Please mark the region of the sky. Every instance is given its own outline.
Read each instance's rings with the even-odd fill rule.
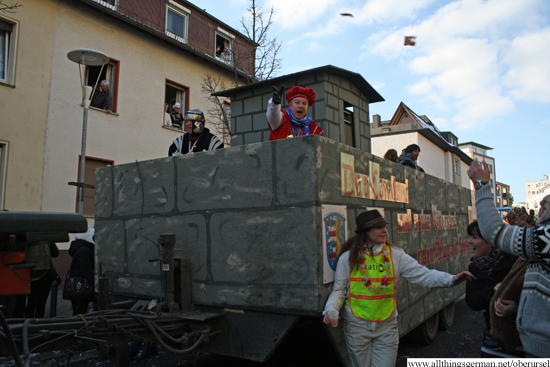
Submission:
[[[379,114],[382,120],[390,120],[401,101],[418,114],[427,116],[440,130],[453,132],[461,143],[472,141],[493,148],[488,154],[495,158],[496,180],[510,185],[515,204],[526,199],[525,182],[539,180],[550,171],[547,152],[550,143],[550,2],[543,0],[461,0],[454,1],[413,0],[261,0],[256,2],[266,14],[273,6],[274,22],[269,34],[270,38],[276,37],[281,43],[282,68],[276,76],[280,76],[321,66],[331,65],[361,74],[386,101],[370,104],[370,115]],[[241,32],[240,19],[246,15],[251,0],[190,0],[196,5]],[[416,36],[416,46],[404,46],[404,36]],[[341,16],[340,13],[351,13],[353,17]]]

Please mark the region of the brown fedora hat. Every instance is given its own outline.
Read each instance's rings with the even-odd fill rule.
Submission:
[[[356,219],[356,224],[357,228],[355,232],[358,233],[362,232],[370,228],[379,226],[383,226],[389,224],[382,216],[378,210],[374,209],[372,210],[366,211],[358,215]]]

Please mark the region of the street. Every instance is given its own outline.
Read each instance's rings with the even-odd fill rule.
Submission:
[[[167,353],[163,351],[155,355],[138,360],[132,363],[132,367],[162,366],[167,367],[187,366],[198,367],[225,366],[246,367],[317,367],[321,366],[332,367],[340,366],[339,362],[322,330],[319,323],[319,332],[310,333],[317,326],[310,324],[303,324],[297,326],[293,332],[289,334],[276,351],[266,362],[260,363],[222,356],[212,355],[201,355],[193,361],[187,360],[181,356]],[[471,311],[463,300],[456,305],[454,325],[447,331],[439,331],[437,338],[430,346],[417,345],[408,335],[401,339],[396,367],[406,367],[407,358],[479,358],[484,320],[481,312]],[[113,366],[110,362],[97,358],[93,358],[70,364],[74,367],[106,367]]]

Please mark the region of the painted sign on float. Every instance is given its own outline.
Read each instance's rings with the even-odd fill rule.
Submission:
[[[409,184],[407,179],[404,183],[397,182],[396,177],[392,175],[390,180],[380,178],[380,165],[375,162],[370,162],[369,174],[355,172],[355,164],[354,166],[355,157],[345,153],[341,153],[341,195],[344,196],[395,202],[402,203],[409,203]]]
[[[324,235],[323,257],[324,257],[323,265],[324,283],[333,282],[339,253],[342,245],[346,241],[347,215],[347,206],[323,205],[322,207],[322,211]]]

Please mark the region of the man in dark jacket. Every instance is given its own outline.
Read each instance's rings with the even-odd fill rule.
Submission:
[[[108,113],[112,113],[111,106],[111,98],[109,88],[109,83],[107,80],[103,80],[100,84],[99,88],[96,89],[91,100],[90,106],[106,110]]]
[[[415,144],[411,144],[404,149],[403,152],[397,161],[400,164],[422,172],[425,172],[421,167],[417,165],[417,161],[420,151],[420,147]]]
[[[69,250],[69,255],[73,258],[69,272],[71,277],[81,277],[85,278],[93,289],[94,285],[94,251],[95,243],[93,238],[94,234],[94,228],[90,228],[86,233],[76,234],[75,239],[71,244]],[[80,301],[75,300],[71,300],[73,311],[73,315],[84,314],[88,312],[88,304],[96,299],[93,292],[89,299]]]

